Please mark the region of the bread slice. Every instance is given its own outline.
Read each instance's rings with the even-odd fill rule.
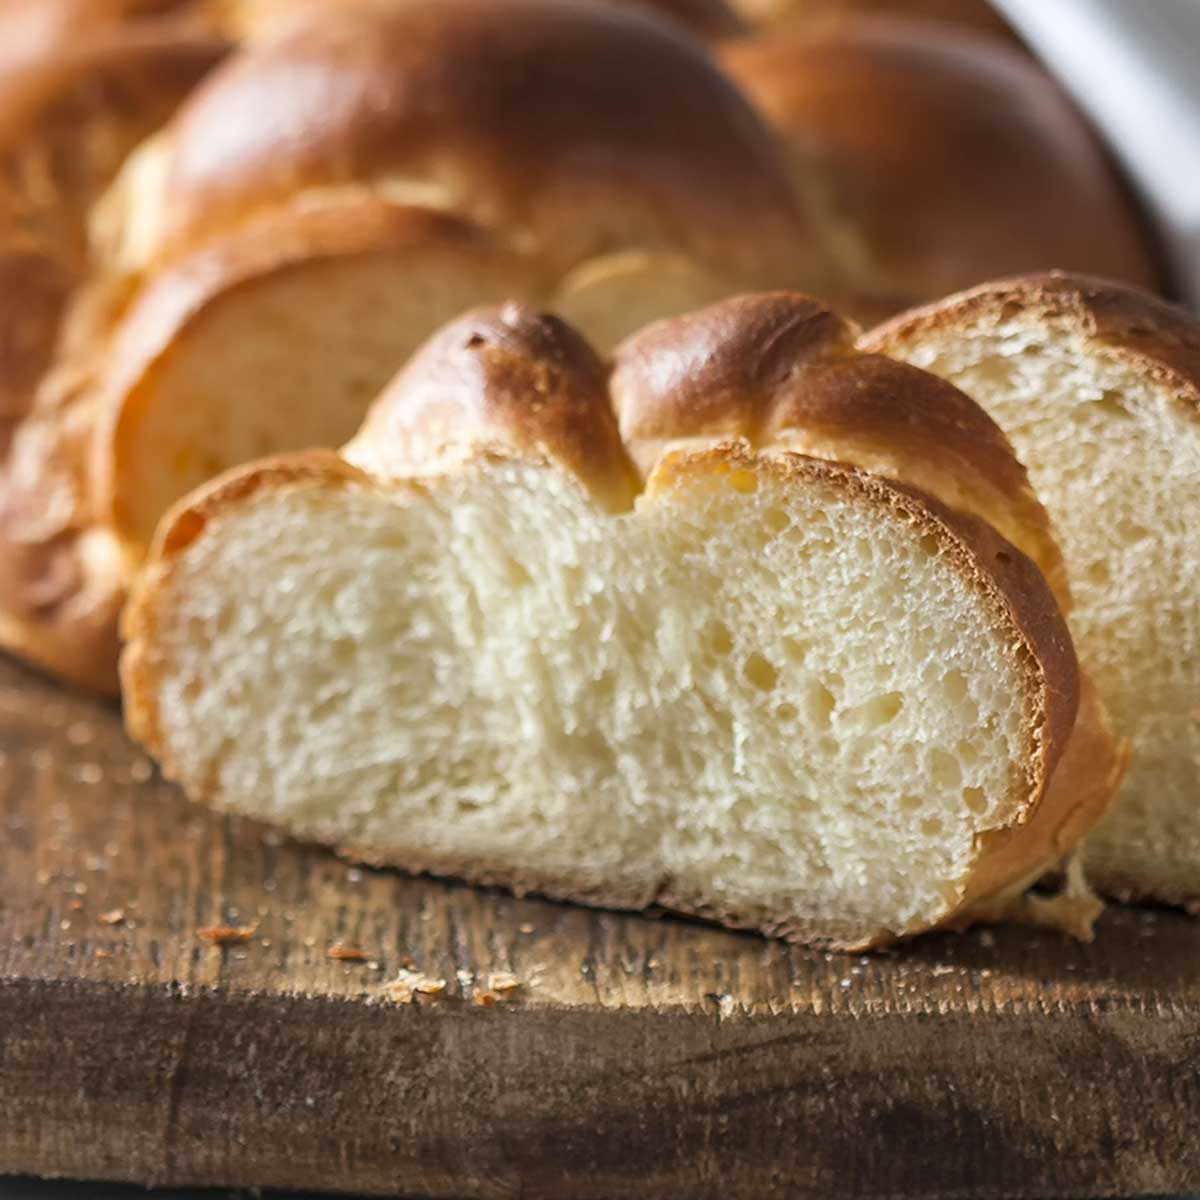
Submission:
[[[619,350],[613,373],[565,323],[513,305],[460,318],[431,341],[382,398],[343,456],[317,451],[242,467],[188,498],[164,521],[126,617],[122,672],[129,727],[195,799],[277,824],[365,859],[598,904],[664,907],[809,941],[859,948],[993,911],[1067,851],[1104,809],[1122,764],[1086,686],[1049,584],[1031,560],[982,520],[911,486],[836,460],[906,427],[908,452],[929,441],[928,483],[948,489],[953,468],[1009,495],[1040,545],[1046,524],[997,428],[951,388],[906,366],[854,354],[851,328],[803,297],[776,295],[741,299],[652,327]],[[953,424],[961,433],[946,455],[933,444]],[[785,449],[790,438],[809,439],[808,454]],[[885,400],[922,393],[907,411]]]
[[[1086,844],[1089,876],[1111,894],[1200,906],[1200,548],[1196,533],[1200,506],[1200,323],[1184,312],[1136,292],[1093,279],[1055,274],[1000,281],[903,316],[866,336],[864,346],[909,360],[958,384],[984,405],[1010,435],[1059,531],[1075,600],[1071,622],[1083,663],[1092,671],[1118,731],[1133,740],[1133,761],[1115,809]]]

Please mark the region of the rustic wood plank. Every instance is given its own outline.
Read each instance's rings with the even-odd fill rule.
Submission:
[[[116,710],[68,693],[7,661],[0,665],[0,1170],[172,1184],[236,1184],[451,1197],[1003,1197],[1136,1196],[1200,1190],[1200,923],[1166,911],[1112,911],[1092,947],[1014,929],[926,939],[898,954],[867,957],[825,955],[683,921],[590,911],[359,868],[240,820],[192,808],[123,736]],[[447,982],[444,994],[399,1005],[381,987],[405,965]],[[252,941],[218,947],[203,943],[198,928],[258,924]],[[483,1006],[490,975],[511,973],[522,986]],[[336,944],[363,949],[361,963],[329,958]]]

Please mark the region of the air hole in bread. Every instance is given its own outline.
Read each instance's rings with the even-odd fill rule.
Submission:
[[[1090,402],[1088,407],[1107,418],[1123,421],[1130,421],[1136,419],[1118,392],[1112,389],[1106,389],[1099,398]]]
[[[777,508],[771,508],[767,510],[765,520],[767,525],[773,532],[780,533],[787,529],[790,524],[790,519],[787,513],[781,509]]]
[[[784,635],[781,639],[785,654],[790,661],[799,664],[804,664],[810,648],[810,643],[801,639]]]
[[[962,771],[960,763],[953,755],[935,747],[930,752],[932,778],[937,787],[948,792],[958,787],[962,779]]]
[[[806,710],[809,720],[819,728],[829,728],[836,705],[836,701],[832,692],[819,681],[814,681],[809,684],[806,699]]]
[[[733,638],[728,628],[723,622],[713,621],[707,626],[706,633],[707,644],[713,653],[719,656],[727,656],[733,651]]]
[[[988,808],[987,798],[982,788],[974,787],[965,787],[962,793],[963,801],[970,812],[979,815],[984,814]]]
[[[746,679],[759,689],[765,691],[770,691],[774,689],[778,681],[778,671],[768,660],[756,651],[746,659],[743,670]]]
[[[947,699],[954,703],[963,702],[968,696],[968,685],[966,677],[962,671],[954,669],[945,673],[942,678],[943,686]]]

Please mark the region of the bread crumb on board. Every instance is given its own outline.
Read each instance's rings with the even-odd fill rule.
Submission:
[[[120,924],[125,920],[125,913],[123,909],[116,908],[102,913],[98,915],[97,920],[102,924],[112,926]]]
[[[327,949],[326,956],[331,959],[348,962],[366,962],[370,956],[367,951],[361,948],[340,943],[336,943]]]
[[[384,984],[381,990],[385,998],[401,1004],[410,1002],[417,996],[439,997],[446,989],[446,979],[427,976],[421,972],[404,967],[398,973],[396,978]]]
[[[198,937],[211,945],[218,946],[229,944],[249,942],[254,936],[258,928],[258,923],[244,926],[217,926],[201,928],[196,931]]]

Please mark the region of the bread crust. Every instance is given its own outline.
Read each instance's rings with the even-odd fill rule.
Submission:
[[[338,5],[304,13],[277,36],[250,46],[203,87],[180,115],[173,132],[160,254],[171,255],[298,194],[359,182],[404,179],[436,183],[453,196],[453,208],[481,224],[523,229],[562,270],[615,244],[683,248],[737,276],[794,280],[821,252],[804,234],[802,217],[768,129],[697,44],[670,25],[627,7],[564,5],[558,0],[511,0],[499,10],[492,0],[444,0],[436,5]],[[270,118],[250,123],[233,119],[245,111],[287,115],[286,128]]]
[[[342,451],[348,460],[378,476],[399,478],[452,471],[482,450],[556,461],[579,478],[602,507],[613,512],[631,509],[639,485],[626,452],[608,398],[608,366],[578,333],[558,317],[511,302],[500,308],[480,308],[453,322],[431,338],[374,404],[355,439]]]
[[[1062,322],[1175,395],[1180,414],[1187,420],[1200,420],[1200,324],[1188,311],[1146,293],[1107,279],[1063,271],[1054,271],[1013,276],[980,285],[959,294],[896,316],[864,334],[859,344],[866,350],[884,354],[911,341],[982,321],[999,324],[1021,313],[1037,321]]]
[[[868,322],[998,276],[1053,267],[1104,275],[1155,290],[1168,283],[1161,248],[1095,133],[1058,84],[1032,57],[1006,42],[965,29],[874,13],[847,16],[835,21],[801,21],[764,37],[733,42],[721,50],[722,63],[778,128],[798,185],[824,220],[820,235],[840,249],[845,293],[827,293],[840,305]]]
[[[605,444],[608,408],[600,363],[581,340],[554,318],[508,306],[500,312],[469,314],[438,335],[410,368],[430,391],[412,400],[402,385],[367,422],[352,454],[370,473],[328,452],[287,456],[232,472],[180,503],[163,522],[125,618],[122,673],[129,730],[157,756],[170,778],[184,774],[164,734],[156,702],[165,665],[156,648],[174,560],[218,517],[261,488],[309,487],[423,488],[422,476],[466,469],[481,456],[499,455],[560,465],[595,495],[597,482],[577,458],[582,439]],[[1008,896],[1058,861],[1101,814],[1111,797],[1124,762],[1089,692],[1080,710],[1080,674],[1064,619],[1045,578],[1035,564],[976,515],[950,509],[919,488],[838,462],[777,447],[758,454],[737,428],[704,449],[689,447],[660,455],[649,475],[640,504],[700,477],[739,471],[768,472],[798,485],[814,480],[843,490],[860,502],[895,512],[930,536],[985,603],[1027,683],[1027,771],[1007,825],[982,839],[970,874],[949,884],[944,924],[957,926],[996,913]],[[716,912],[706,896],[685,894],[669,878],[633,888],[615,881],[511,872],[482,861],[413,858],[402,845],[355,848],[354,854],[372,861],[595,904],[641,907],[651,904],[720,920],[725,924],[843,948],[877,946],[913,931],[812,926],[782,912]],[[658,410],[637,392],[647,423],[660,416],[682,435],[689,405],[672,401],[672,380],[689,396],[688,383],[737,379],[737,358],[753,380],[771,376],[753,366],[797,352],[779,348],[792,335],[801,345],[844,345],[838,319],[805,298],[771,298],[771,304],[790,304],[799,319],[754,357],[739,322],[760,313],[756,300],[746,297],[723,305],[730,313],[707,313],[699,328],[727,329],[737,353],[722,362],[719,335],[694,357],[698,381],[679,366],[696,347],[689,317],[654,329],[652,338],[628,352],[640,375],[656,379]],[[445,457],[444,430],[458,422],[471,425],[473,433],[450,460]],[[941,387],[930,386],[931,405],[958,406]],[[753,395],[730,406],[741,414],[760,411]],[[329,830],[299,829],[292,832],[330,841]],[[371,442],[405,443],[380,452],[371,458]],[[530,368],[541,359],[546,371],[530,385]],[[206,797],[207,801],[236,808],[236,797]],[[663,354],[662,373],[653,375],[654,346]],[[855,370],[853,347],[845,350],[844,367]],[[598,450],[595,463],[603,463],[611,448]],[[699,404],[707,430],[712,412]],[[987,452],[1004,453],[1002,438]]]

